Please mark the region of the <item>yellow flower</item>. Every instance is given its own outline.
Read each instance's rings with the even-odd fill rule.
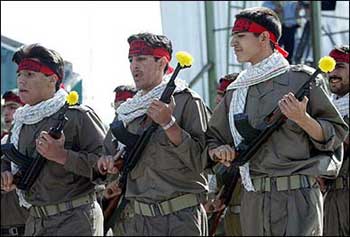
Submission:
[[[322,72],[327,73],[333,71],[335,67],[336,63],[336,62],[332,57],[328,56],[326,56],[322,57],[319,61],[319,64],[318,65]]]
[[[77,92],[75,91],[71,91],[66,97],[66,101],[70,106],[71,104],[71,106],[76,104],[78,102],[79,98],[79,96]]]
[[[191,66],[193,62],[193,60],[192,56],[188,53],[184,51],[180,51],[176,53],[176,58],[178,61],[181,67],[187,66]]]

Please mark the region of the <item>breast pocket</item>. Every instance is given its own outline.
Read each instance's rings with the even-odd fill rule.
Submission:
[[[246,106],[246,110],[248,114],[250,122],[251,122],[253,126],[257,126],[263,122],[266,116],[270,114],[277,105],[276,94],[275,90],[274,92],[273,84],[272,83],[267,86],[267,88],[261,89],[260,90],[258,86],[254,86],[250,89]]]
[[[64,145],[65,149],[73,150],[74,151],[78,151],[79,149],[79,142],[78,138],[71,133],[65,133],[65,141]]]

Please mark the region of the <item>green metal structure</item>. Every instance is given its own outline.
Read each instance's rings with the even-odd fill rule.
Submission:
[[[216,59],[215,46],[216,44],[214,31],[213,31],[215,27],[214,16],[214,2],[212,1],[205,1],[206,30],[207,50],[208,64],[212,64],[208,71],[208,77],[209,83],[208,81],[209,91],[209,106],[212,108],[216,107],[215,106],[216,87],[217,85],[216,62],[215,64]]]

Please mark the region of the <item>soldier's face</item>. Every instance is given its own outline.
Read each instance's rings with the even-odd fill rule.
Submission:
[[[164,67],[161,59],[157,60],[152,56],[146,55],[141,55],[137,56],[133,56],[129,58],[130,64],[130,68],[135,84],[136,88],[147,92],[149,91],[161,83],[162,80]]]
[[[238,61],[241,62],[249,62],[253,64],[255,64],[259,62],[265,57],[263,54],[262,46],[260,36],[255,36],[254,33],[248,32],[236,32],[232,34],[231,47],[233,47],[235,53]]]
[[[56,81],[52,76],[47,76],[40,72],[36,72],[28,70],[22,70],[17,73],[17,83],[19,91],[19,97],[25,104],[34,105],[42,101],[46,100],[54,96],[55,91],[55,87]]]
[[[8,128],[10,127],[13,120],[13,115],[16,110],[21,106],[20,104],[13,102],[9,102],[11,103],[5,103],[5,105],[3,107],[4,119],[6,127]]]
[[[349,91],[349,64],[347,63],[341,62],[337,62],[334,70],[328,74],[329,82],[330,89],[332,93],[342,96],[346,95]]]

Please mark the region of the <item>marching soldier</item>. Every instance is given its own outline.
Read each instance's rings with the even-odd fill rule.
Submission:
[[[240,217],[243,235],[261,236],[266,235],[274,236],[295,235],[322,235],[323,200],[321,190],[314,177],[331,172],[337,173],[327,152],[334,152],[339,149],[348,132],[348,127],[337,111],[323,89],[314,83],[309,92],[309,97],[304,97],[300,102],[294,95],[309,78],[314,70],[303,66],[291,66],[285,58],[288,54],[277,44],[281,34],[281,23],[276,13],[270,9],[262,7],[245,9],[236,15],[236,20],[232,29],[232,39],[231,44],[239,62],[250,62],[251,66],[241,72],[235,81],[229,85],[224,99],[214,111],[208,126],[208,155],[212,160],[229,166],[236,157],[236,149],[242,142],[249,143],[254,139],[256,133],[264,129],[267,116],[278,106],[287,120],[279,129],[275,130],[272,134],[247,163],[240,167],[240,174],[243,186],[241,198],[241,208]],[[219,205],[215,206],[219,209],[223,207]]]

